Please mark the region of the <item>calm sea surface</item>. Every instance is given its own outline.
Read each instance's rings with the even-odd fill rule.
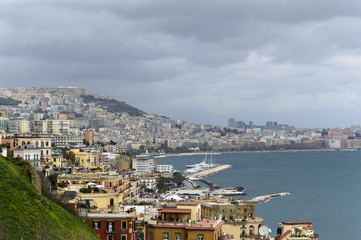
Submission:
[[[321,239],[329,240],[350,239],[361,239],[361,151],[313,151],[309,152],[270,152],[248,153],[228,153],[214,156],[216,163],[229,164],[233,167],[205,178],[223,187],[234,187],[241,186],[246,188],[247,196],[241,196],[245,199],[250,199],[256,196],[282,192],[291,192],[290,196],[274,198],[268,202],[256,205],[256,216],[264,218],[264,224],[271,228],[274,235],[280,221],[305,220],[313,222],[313,226]],[[186,169],[185,165],[201,162],[205,157],[201,155],[190,156],[157,158],[157,164],[169,163],[173,165],[175,169],[182,171]]]

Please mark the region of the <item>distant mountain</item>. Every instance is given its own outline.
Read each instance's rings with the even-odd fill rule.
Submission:
[[[37,174],[29,163],[19,158],[14,159],[10,158],[3,158],[0,154],[0,240],[35,239],[58,239],[62,240],[79,239],[99,239],[93,231],[85,224],[83,220],[73,215],[63,208],[51,201],[47,198],[38,193],[38,191],[31,183],[33,174]]]
[[[21,101],[18,101],[14,99],[10,98],[6,98],[0,97],[0,105],[8,105],[13,106],[17,105],[21,103]]]
[[[81,98],[83,99],[84,103],[95,103],[96,105],[100,105],[105,108],[106,108],[108,112],[118,113],[125,112],[129,114],[131,116],[140,116],[145,114],[146,113],[142,111],[125,103],[126,102],[121,102],[113,99],[109,99],[96,97],[92,95],[82,95]]]

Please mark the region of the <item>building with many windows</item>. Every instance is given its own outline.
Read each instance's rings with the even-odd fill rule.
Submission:
[[[90,228],[92,228],[101,240],[138,240],[138,234],[137,230],[138,226],[137,219],[135,212],[129,212],[131,213],[117,211],[110,213],[103,213],[91,212],[87,214],[87,215],[83,217]]]
[[[160,216],[159,220],[149,220],[145,227],[145,239],[152,240],[156,240],[160,239],[165,240],[181,240],[185,239],[204,240],[218,240],[222,235],[222,228],[223,222],[221,219],[215,220],[205,220],[191,221],[192,210],[190,209],[164,208],[160,210]]]
[[[173,171],[173,165],[163,164],[161,165],[157,165],[157,172],[167,172],[172,173]]]
[[[137,158],[132,160],[132,168],[135,169],[141,176],[141,174],[152,173],[155,171],[156,167],[156,162],[154,159],[146,158]]]

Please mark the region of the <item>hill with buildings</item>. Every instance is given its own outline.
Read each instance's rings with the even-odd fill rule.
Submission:
[[[12,98],[8,98],[0,97],[0,105],[16,106],[17,105],[20,103],[22,102],[20,101],[18,101]]]
[[[36,188],[31,184],[32,178],[31,174],[34,174],[34,170],[30,164],[19,158],[14,159],[10,158],[4,158],[0,155],[0,239],[93,239],[99,239],[95,234],[82,220],[40,194]]]
[[[95,103],[95,105],[100,105],[104,108],[109,112],[116,113],[120,113],[125,112],[129,114],[131,116],[140,116],[146,113],[144,113],[144,112],[123,102],[121,102],[117,100],[103,97],[104,98],[93,96],[95,95],[84,95],[80,96],[82,97],[84,103]]]

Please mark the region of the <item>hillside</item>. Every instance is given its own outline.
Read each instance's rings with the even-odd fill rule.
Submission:
[[[5,105],[14,106],[19,104],[22,102],[13,99],[11,98],[6,98],[0,97],[0,105]]]
[[[19,159],[4,158],[0,155],[0,239],[15,239],[62,239],[66,240],[73,239],[98,239],[94,232],[81,220],[64,209],[38,193],[34,186],[30,183],[31,179],[30,173],[32,168],[26,161]]]
[[[108,112],[118,113],[125,112],[129,114],[131,116],[140,116],[144,114],[144,112],[123,102],[117,101],[118,100],[108,99],[98,98],[92,95],[82,95],[82,100],[83,98],[84,103],[95,103],[96,105],[100,105],[105,108],[106,108]]]

